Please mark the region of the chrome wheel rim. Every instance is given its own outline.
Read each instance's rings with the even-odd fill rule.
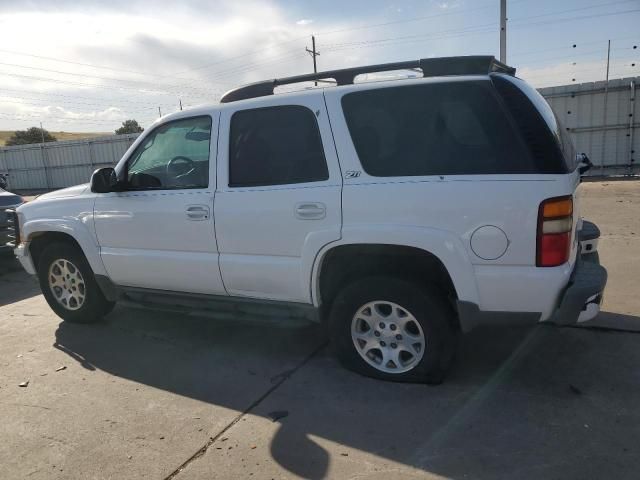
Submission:
[[[68,310],[74,311],[80,309],[85,302],[86,294],[86,287],[84,279],[79,269],[73,263],[66,259],[57,259],[50,264],[48,275],[48,282],[50,290],[58,303]]]
[[[417,365],[423,357],[426,346],[426,339],[423,331],[418,321],[406,308],[392,302],[379,300],[366,303],[358,309],[351,322],[351,335],[353,343],[358,353],[370,366],[384,373],[397,374],[409,371]]]

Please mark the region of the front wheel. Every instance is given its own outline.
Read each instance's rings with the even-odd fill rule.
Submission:
[[[96,282],[91,268],[83,254],[77,247],[64,243],[57,243],[49,246],[41,253],[38,265],[38,274],[40,286],[43,294],[49,305],[56,314],[65,321],[76,323],[92,323],[97,321],[112,310],[115,304],[107,300]]]
[[[439,291],[408,280],[392,277],[372,277],[359,280],[346,287],[335,299],[329,322],[332,344],[339,359],[344,366],[365,375],[386,380],[410,382],[441,383],[451,363],[455,349],[454,314]]]

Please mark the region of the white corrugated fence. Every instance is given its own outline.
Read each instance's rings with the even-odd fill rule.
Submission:
[[[92,173],[96,168],[114,165],[123,155],[136,138],[138,134],[127,134],[75,140],[43,143],[0,148],[0,173],[9,173],[8,184],[11,190],[48,190],[57,189],[88,182]]]
[[[638,154],[640,143],[640,120],[636,119],[640,112],[636,107],[636,92],[640,81],[640,77],[609,80],[608,87],[604,81],[544,88],[539,91],[547,100],[572,136],[578,152],[585,152],[597,167],[589,173],[593,175],[620,175],[640,173]]]

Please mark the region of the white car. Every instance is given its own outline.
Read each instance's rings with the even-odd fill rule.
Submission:
[[[454,353],[456,335],[481,324],[550,321],[568,325],[594,317],[599,309],[607,273],[597,262],[597,226],[581,220],[578,195],[581,173],[587,168],[547,103],[534,89],[515,76],[515,70],[489,57],[450,57],[346,69],[255,83],[228,92],[219,104],[178,112],[159,119],[138,138],[115,167],[96,170],[88,184],[48,193],[17,209],[21,240],[14,251],[28,273],[39,275],[42,291],[52,309],[67,322],[92,322],[109,313],[118,297],[196,308],[204,305],[250,311],[295,312],[327,323],[337,355],[346,366],[368,375],[390,380],[441,382]],[[420,68],[425,77],[356,83],[358,74]],[[332,78],[338,85],[274,95],[275,86]]]

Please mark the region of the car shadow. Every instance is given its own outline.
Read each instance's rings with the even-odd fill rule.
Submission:
[[[40,294],[40,288],[36,277],[28,274],[22,269],[22,267],[12,254],[0,253],[0,306],[11,304]]]
[[[306,478],[326,478],[335,459],[323,445],[324,440],[386,459],[393,465],[450,478],[517,478],[631,476],[633,463],[626,453],[636,451],[640,440],[640,415],[636,407],[640,400],[639,351],[635,334],[583,329],[570,329],[541,325],[530,328],[480,328],[462,338],[456,364],[445,384],[433,386],[384,382],[362,377],[341,368],[325,347],[323,331],[318,325],[283,319],[271,320],[202,317],[118,306],[104,324],[88,325],[59,324],[55,345],[88,369],[99,369],[130,380],[216,405],[268,418],[273,410],[286,410],[290,415],[280,420],[270,444],[271,457],[290,473]],[[267,394],[260,402],[246,402],[247,385],[258,386]],[[384,479],[399,475],[391,466],[388,474],[369,472],[363,463],[356,473]]]

